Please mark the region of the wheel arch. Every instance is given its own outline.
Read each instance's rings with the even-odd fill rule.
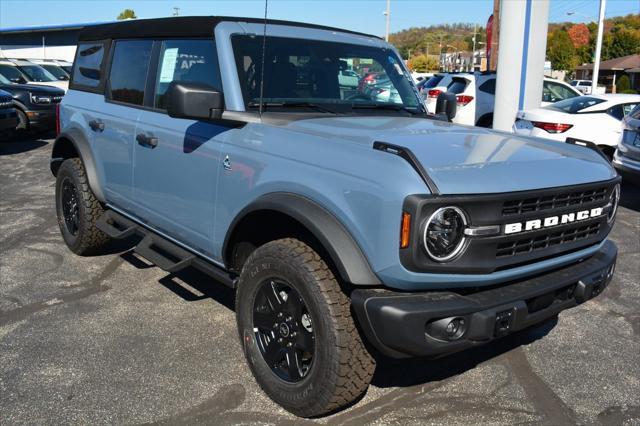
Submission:
[[[62,162],[69,158],[80,158],[85,170],[90,187],[98,200],[105,203],[105,200],[95,162],[89,143],[80,131],[74,130],[62,132],[56,137],[53,145],[50,163],[50,169],[53,175],[56,176]]]
[[[381,285],[380,281],[373,271],[366,257],[352,236],[335,216],[317,203],[305,197],[290,193],[271,193],[262,196],[241,210],[232,222],[224,241],[222,253],[225,264],[232,269],[239,263],[236,251],[240,243],[256,241],[257,245],[277,238],[290,237],[307,237],[316,242],[321,252],[326,256],[342,280],[355,285]]]

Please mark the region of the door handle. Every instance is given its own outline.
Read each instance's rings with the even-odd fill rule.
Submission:
[[[138,144],[145,147],[154,148],[158,145],[158,138],[152,136],[148,136],[142,133],[136,135],[136,140]]]
[[[93,131],[100,132],[104,131],[105,127],[104,123],[100,120],[95,120],[95,119],[88,122],[89,126]]]

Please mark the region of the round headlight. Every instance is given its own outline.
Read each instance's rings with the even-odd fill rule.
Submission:
[[[464,213],[458,207],[442,207],[435,211],[429,218],[424,227],[424,246],[429,256],[433,259],[439,262],[444,262],[452,260],[461,253],[464,247],[465,239],[464,231],[467,224],[467,219]]]
[[[609,202],[610,209],[607,214],[607,220],[610,225],[615,218],[620,197],[620,184],[617,184],[614,188],[610,195]]]

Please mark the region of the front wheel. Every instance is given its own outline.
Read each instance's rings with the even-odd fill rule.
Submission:
[[[375,362],[363,344],[350,312],[350,301],[342,291],[329,267],[312,248],[298,240],[289,238],[274,241],[257,248],[248,259],[241,273],[236,300],[236,312],[239,331],[246,358],[257,381],[270,398],[294,414],[304,417],[312,417],[330,413],[356,400],[367,389],[375,368]]]
[[[69,158],[62,163],[57,174],[55,192],[57,217],[61,233],[66,244],[70,250],[79,255],[86,255],[98,253],[110,240],[108,236],[94,226],[96,221],[104,211],[100,203],[93,193],[89,185],[84,166],[79,158]]]

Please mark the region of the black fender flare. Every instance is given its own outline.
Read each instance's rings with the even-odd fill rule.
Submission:
[[[273,211],[284,214],[301,223],[320,243],[327,252],[337,269],[342,279],[354,285],[382,285],[381,281],[372,270],[368,260],[353,237],[338,219],[330,212],[315,202],[303,196],[291,193],[278,192],[263,195],[242,209],[232,222],[226,234],[222,254],[227,253],[228,245],[239,223],[249,214],[260,210]]]
[[[102,202],[106,202],[96,167],[96,163],[89,142],[79,129],[71,129],[70,130],[62,132],[57,136],[52,148],[52,155],[50,161],[50,170],[55,177],[59,168],[63,161],[69,157],[67,149],[64,145],[70,141],[83,164],[90,187],[98,200]]]

